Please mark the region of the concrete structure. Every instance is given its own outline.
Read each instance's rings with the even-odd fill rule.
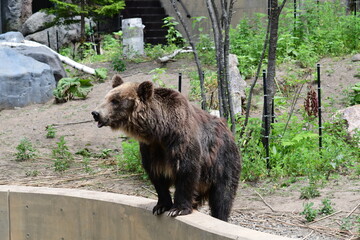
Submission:
[[[222,240],[228,239],[247,240],[286,240],[287,238],[255,231],[221,221],[196,211],[190,215],[173,218],[164,215],[159,217],[152,215],[151,210],[155,204],[154,200],[118,194],[98,192],[74,189],[59,189],[11,186],[0,186],[0,240],[17,240],[21,239],[34,240],[47,240],[51,239],[64,240],[91,240],[124,240],[177,239],[198,240],[202,239],[209,240],[213,239]]]

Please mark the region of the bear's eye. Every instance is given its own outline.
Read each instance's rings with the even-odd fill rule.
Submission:
[[[112,98],[111,103],[115,105],[119,105],[119,100],[115,99],[113,99]]]

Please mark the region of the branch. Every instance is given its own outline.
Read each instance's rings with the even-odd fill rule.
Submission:
[[[158,59],[161,63],[165,63],[169,61],[173,58],[180,53],[186,53],[193,52],[193,50],[189,48],[184,48],[186,49],[179,49],[175,50],[172,54],[168,55],[158,58]]]
[[[48,47],[42,44],[32,41],[25,40],[24,43],[3,42],[0,43],[0,47],[2,45],[13,47],[21,46],[38,47],[43,47],[49,50],[59,57],[60,60],[66,64],[72,67],[82,71],[89,74],[96,75],[95,70],[82,64],[78,63],[71,59],[60,54]]]
[[[205,110],[207,109],[206,102],[206,98],[204,84],[204,79],[201,65],[196,48],[195,44],[193,41],[189,31],[179,10],[176,5],[176,4],[175,0],[170,0],[171,3],[178,17],[178,18],[184,29],[188,40],[191,47],[193,51],[195,61],[197,66],[200,82],[201,96],[202,100],[201,105],[203,110]]]

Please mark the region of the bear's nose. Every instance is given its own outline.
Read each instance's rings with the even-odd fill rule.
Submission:
[[[95,111],[94,110],[91,114],[93,115],[95,121],[99,121],[100,117],[100,116],[99,112]]]

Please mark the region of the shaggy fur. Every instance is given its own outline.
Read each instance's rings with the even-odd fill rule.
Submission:
[[[186,98],[178,92],[171,89],[161,88],[154,88],[152,82],[135,83],[131,82],[124,83],[117,74],[113,79],[113,88],[105,97],[104,101],[93,114],[94,118],[98,123],[98,127],[109,126],[115,130],[120,130],[139,141],[143,167],[146,171],[158,194],[158,201],[153,210],[154,215],[158,215],[168,211],[170,216],[185,215],[191,213],[193,209],[208,200],[212,216],[222,220],[227,221],[237,189],[241,166],[241,158],[232,134],[228,129],[224,121],[190,104]],[[172,200],[169,189],[171,185],[175,185],[174,203]]]

